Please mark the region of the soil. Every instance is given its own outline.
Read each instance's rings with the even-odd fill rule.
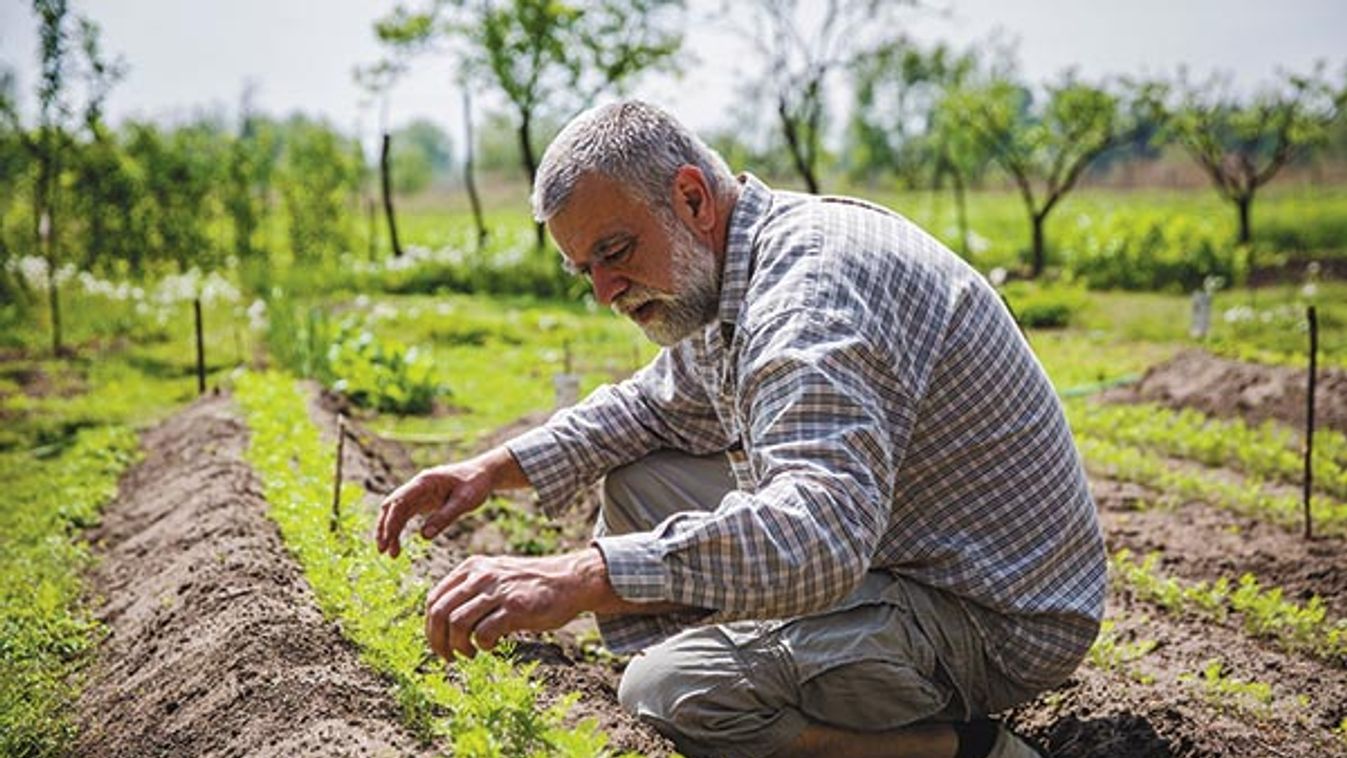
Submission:
[[[1109,391],[1101,399],[1111,402],[1153,402],[1176,408],[1193,408],[1209,415],[1228,418],[1238,417],[1252,423],[1275,420],[1296,429],[1303,429],[1305,422],[1308,370],[1289,366],[1270,366],[1217,357],[1200,350],[1186,350],[1168,361],[1151,368],[1138,383]],[[1347,433],[1347,370],[1320,367],[1316,371],[1315,412],[1316,428],[1327,428]]]
[[[76,753],[89,755],[236,754],[406,754],[424,750],[400,726],[387,684],[363,669],[334,626],[323,621],[265,512],[259,484],[241,458],[247,432],[228,400],[208,398],[145,435],[146,459],[129,473],[94,537],[103,559],[93,578],[110,634],[99,651],[79,708],[84,728]],[[1347,664],[1284,649],[1241,630],[1237,614],[1219,622],[1197,615],[1177,615],[1114,588],[1106,611],[1120,644],[1153,641],[1154,651],[1110,669],[1084,664],[1066,684],[1005,715],[1011,725],[1049,755],[1065,758],[1142,757],[1347,756],[1347,740],[1332,732],[1347,716]],[[1091,475],[1108,549],[1161,554],[1160,572],[1192,582],[1253,573],[1264,587],[1280,587],[1294,601],[1320,595],[1334,619],[1347,616],[1347,539],[1332,537],[1305,542],[1294,531],[1195,502],[1178,502],[1143,487]],[[571,719],[594,718],[616,748],[665,756],[672,745],[618,708],[615,694],[624,661],[595,653],[593,621],[583,618],[552,634],[518,636],[517,656],[537,662],[545,705],[572,691],[581,694]],[[1152,371],[1136,388],[1109,396],[1114,401],[1156,400],[1220,415],[1293,421],[1295,376],[1191,353]],[[416,471],[405,450],[348,424],[343,457],[344,476],[366,487],[368,508]],[[427,580],[439,579],[469,553],[509,551],[505,536],[485,518],[468,518],[439,537],[414,570]],[[1208,692],[1200,672],[1213,658],[1223,662],[1225,678],[1270,684],[1272,703]],[[595,501],[591,492],[562,522],[562,549],[585,544]],[[312,416],[335,442],[334,398],[312,402]],[[545,419],[542,413],[505,428],[478,443],[487,447]],[[1339,389],[1319,407],[1341,416],[1347,393]]]
[[[107,634],[98,649],[77,709],[81,730],[74,754],[95,756],[212,755],[287,756],[405,755],[426,753],[400,725],[388,685],[360,664],[357,653],[320,614],[299,569],[290,559],[272,522],[267,519],[260,483],[242,458],[248,434],[228,398],[208,398],[196,403],[143,436],[144,459],[123,478],[117,498],[106,508],[102,523],[90,536],[100,560],[91,579]]]
[[[1111,591],[1106,614],[1122,644],[1148,640],[1157,643],[1153,652],[1111,671],[1084,664],[1067,684],[1010,714],[1015,728],[1054,756],[1078,758],[1196,756],[1347,756],[1347,741],[1330,733],[1347,715],[1347,673],[1342,664],[1282,650],[1271,641],[1253,638],[1241,630],[1236,616],[1219,623],[1197,615],[1176,616],[1116,588]],[[1282,586],[1292,598],[1315,592],[1326,600],[1334,616],[1347,606],[1347,554],[1341,539],[1321,539],[1309,544],[1283,529],[1233,515],[1200,502],[1187,502],[1173,509],[1148,507],[1160,494],[1129,484],[1092,476],[1092,486],[1110,553],[1125,547],[1140,555],[1161,552],[1160,573],[1192,581],[1253,572],[1263,586]],[[1199,681],[1182,681],[1179,676],[1200,676],[1207,660],[1222,660],[1224,677],[1271,684],[1274,699],[1270,706],[1239,698],[1223,698],[1205,693]]]

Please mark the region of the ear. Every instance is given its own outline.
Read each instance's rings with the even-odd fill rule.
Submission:
[[[705,176],[698,167],[685,165],[678,169],[674,178],[672,204],[676,215],[693,230],[703,233],[710,233],[715,229],[717,209]]]

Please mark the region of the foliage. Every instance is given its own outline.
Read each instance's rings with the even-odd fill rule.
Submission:
[[[1224,672],[1224,664],[1220,659],[1214,658],[1207,661],[1198,675],[1186,674],[1180,676],[1180,681],[1192,681],[1198,684],[1207,698],[1219,704],[1229,703],[1238,708],[1249,710],[1255,714],[1265,717],[1270,716],[1273,699],[1273,691],[1269,684],[1253,680],[1244,680],[1228,676]]]
[[[1200,289],[1208,277],[1219,277],[1228,283],[1245,279],[1244,258],[1238,255],[1226,232],[1208,219],[1196,215],[1131,211],[1078,217],[1077,222],[1060,233],[1058,247],[1062,267],[1093,289],[1121,289],[1185,293]]]
[[[424,414],[431,412],[435,400],[447,391],[433,377],[434,366],[415,348],[407,348],[394,339],[377,337],[356,318],[348,317],[339,326],[328,347],[323,371],[319,371],[319,378],[331,388],[344,394],[358,405],[379,411],[409,414]]]
[[[549,555],[558,552],[560,531],[558,527],[545,517],[534,513],[530,513],[504,500],[494,499],[482,510],[483,517],[502,531],[512,554],[535,556]]]
[[[7,506],[0,510],[0,642],[0,755],[39,756],[64,754],[75,732],[70,717],[84,654],[96,642],[99,626],[81,602],[81,573],[89,564],[87,545],[78,539],[80,531],[96,523],[100,508],[116,494],[119,475],[137,458],[138,438],[126,427],[115,426],[79,431],[64,452],[45,456],[27,451],[0,453],[0,477],[6,484]]]
[[[435,182],[443,182],[448,178],[451,167],[451,146],[448,134],[434,123],[424,119],[417,119],[393,132],[391,154],[393,185],[397,192],[406,194],[422,191]]]
[[[1338,88],[1325,77],[1322,63],[1311,75],[1284,73],[1280,82],[1245,101],[1234,98],[1218,81],[1192,83],[1182,76],[1175,85],[1152,83],[1146,96],[1146,107],[1162,115],[1167,123],[1167,135],[1177,141],[1208,175],[1218,192],[1239,210],[1239,243],[1252,242],[1250,208],[1259,188],[1273,178],[1277,172],[1301,152],[1326,143],[1330,128],[1347,102],[1347,87]]]
[[[489,654],[457,662],[450,678],[437,668],[424,669],[433,656],[425,642],[419,610],[428,588],[389,559],[379,555],[366,535],[373,526],[372,515],[361,506],[361,488],[349,483],[342,488],[339,526],[332,530],[330,478],[335,462],[332,446],[323,445],[310,419],[304,398],[293,380],[284,375],[247,373],[237,379],[237,394],[252,432],[247,457],[263,482],[270,516],[277,522],[286,545],[299,562],[325,616],[340,620],[343,633],[359,647],[363,660],[391,679],[409,725],[426,740],[452,735],[455,754],[467,756],[560,755],[603,755],[606,738],[590,720],[570,729],[560,726],[571,702],[546,709],[536,708],[540,685],[530,679],[531,667],[516,670],[505,660]],[[407,548],[410,559],[422,553],[415,543]]]
[[[1295,528],[1303,522],[1303,508],[1300,493],[1269,492],[1261,478],[1252,475],[1237,481],[1187,468],[1171,466],[1160,456],[1135,447],[1117,444],[1085,435],[1077,435],[1076,441],[1089,469],[1117,479],[1136,482],[1180,497],[1202,500],[1214,506],[1224,508],[1255,518],[1265,519],[1288,528]],[[1327,533],[1342,533],[1347,526],[1347,503],[1316,494],[1310,501],[1315,523]]]
[[[311,262],[352,249],[354,237],[349,201],[358,188],[360,173],[352,143],[327,126],[297,118],[288,125],[288,142],[281,169],[285,175],[281,193],[288,213],[290,245],[296,261]]]
[[[1123,139],[1129,127],[1118,95],[1105,88],[1089,85],[1069,77],[1046,90],[1046,97],[1036,99],[1027,87],[1007,77],[999,77],[982,84],[971,84],[950,91],[941,103],[942,118],[949,127],[967,134],[991,154],[993,160],[1007,173],[1019,191],[1032,224],[1030,274],[1036,278],[1046,267],[1046,248],[1043,233],[1043,222],[1066,194],[1070,192],[1092,160]]]
[[[394,337],[374,333],[359,314],[349,314],[334,325],[325,308],[316,305],[305,307],[277,289],[265,305],[267,345],[279,365],[302,377],[312,378],[345,395],[357,405],[379,411],[403,414],[424,414],[432,411],[435,400],[447,392],[447,388],[435,378],[433,363],[416,348],[408,348]]]
[[[1120,671],[1125,673],[1131,678],[1143,684],[1152,684],[1154,678],[1131,665],[1153,651],[1158,644],[1153,640],[1139,639],[1125,642],[1121,640],[1114,621],[1105,619],[1101,624],[1099,633],[1087,654],[1088,661],[1097,668],[1109,672]]]
[[[1259,476],[1273,478],[1292,484],[1299,483],[1303,476],[1303,439],[1290,428],[1270,421],[1253,426],[1239,419],[1223,420],[1210,417],[1191,409],[1173,410],[1153,404],[1123,405],[1088,403],[1073,403],[1066,406],[1070,423],[1075,433],[1200,462],[1210,466],[1228,466]],[[1347,435],[1328,429],[1316,431],[1316,453],[1312,466],[1317,490],[1347,502],[1347,457],[1341,457],[1347,450]]]
[[[1212,582],[1203,581],[1187,584],[1158,573],[1159,554],[1152,553],[1138,563],[1128,550],[1121,550],[1109,559],[1113,581],[1143,600],[1152,602],[1174,613],[1192,613],[1217,621],[1224,621],[1231,612],[1239,614],[1244,630],[1252,636],[1270,639],[1287,651],[1303,652],[1337,663],[1347,662],[1347,619],[1330,620],[1321,599],[1314,595],[1303,605],[1286,600],[1280,588],[1263,589],[1251,573],[1242,574],[1235,583],[1224,577]]]
[[[1068,286],[1045,286],[1023,281],[1016,281],[1003,286],[1002,292],[1013,311],[1017,321],[1022,327],[1038,329],[1064,328],[1070,325],[1078,313],[1086,307],[1089,298],[1083,290]]]

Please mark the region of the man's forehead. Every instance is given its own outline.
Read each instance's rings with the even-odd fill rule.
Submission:
[[[588,258],[620,239],[631,236],[638,225],[645,222],[651,212],[640,203],[616,180],[597,174],[589,174],[579,180],[564,206],[547,224],[566,256],[575,259]]]

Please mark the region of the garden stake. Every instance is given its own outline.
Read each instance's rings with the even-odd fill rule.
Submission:
[[[1309,357],[1305,439],[1303,501],[1305,520],[1304,538],[1308,540],[1312,539],[1311,504],[1311,496],[1313,479],[1312,464],[1314,426],[1317,338],[1317,320],[1315,306],[1311,305],[1307,307],[1307,317],[1309,329]]]
[[[343,414],[338,413],[337,417],[338,429],[338,434],[334,472],[332,510],[329,528],[331,533],[337,533],[339,527],[340,513],[340,500],[342,480],[342,472],[344,441],[346,434],[346,422]]]
[[[193,300],[195,323],[196,351],[196,365],[198,384],[198,395],[205,395],[205,368],[201,301],[199,297]]]

